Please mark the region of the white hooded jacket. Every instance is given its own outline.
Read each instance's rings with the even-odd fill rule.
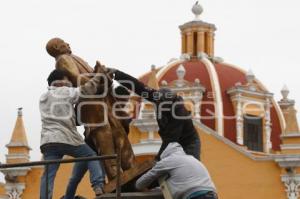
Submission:
[[[42,126],[41,135],[41,146],[52,143],[62,143],[76,146],[81,145],[85,143],[81,135],[77,131],[75,119],[76,119],[75,113],[73,105],[77,103],[80,97],[86,97],[95,94],[100,84],[101,78],[104,76],[97,75],[91,79],[81,86],[77,88],[62,86],[64,87],[55,87],[53,86],[49,87],[48,91],[42,95],[39,102],[39,106],[41,115]]]
[[[136,185],[137,189],[143,189],[150,185],[153,181],[165,175],[169,175],[167,182],[171,191],[172,195],[175,199],[186,199],[190,195],[195,192],[200,191],[216,191],[215,185],[214,185],[208,172],[204,165],[192,156],[190,155],[186,155],[183,149],[179,143],[172,142],[166,148],[161,155],[161,160],[149,171],[137,180]]]

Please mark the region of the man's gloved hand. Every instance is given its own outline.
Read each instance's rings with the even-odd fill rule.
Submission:
[[[114,76],[116,69],[105,67],[104,72],[106,77],[107,77],[109,84],[110,86],[113,82]]]
[[[148,188],[140,189],[138,189],[138,187],[136,183],[135,184],[134,186],[135,190],[142,192],[148,192],[150,190]]]
[[[110,79],[114,79],[115,74],[117,70],[118,69],[112,68],[107,67],[106,70],[106,74]]]

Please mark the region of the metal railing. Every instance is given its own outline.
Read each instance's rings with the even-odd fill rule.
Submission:
[[[54,164],[64,164],[78,162],[87,161],[104,160],[113,159],[117,159],[117,163],[116,190],[116,199],[120,199],[121,197],[120,177],[121,161],[121,155],[118,155],[114,154],[114,155],[94,156],[78,158],[67,159],[51,160],[37,161],[25,163],[21,163],[3,164],[0,163],[0,169],[5,169],[21,167],[25,167],[40,166],[44,165],[45,166],[46,178],[46,199],[48,199],[48,194],[49,190],[48,179],[49,178],[48,173],[49,165]],[[119,150],[117,154],[121,154]]]

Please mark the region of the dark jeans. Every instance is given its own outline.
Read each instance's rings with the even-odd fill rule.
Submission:
[[[189,198],[190,199],[218,199],[218,197],[216,193],[211,191],[203,195]]]
[[[68,155],[76,158],[83,157],[96,156],[96,154],[89,146],[85,144],[77,146],[74,146],[66,144],[52,144],[42,148],[42,152],[45,160],[51,160],[62,159],[64,155]],[[100,187],[102,188],[104,184],[104,173],[98,161],[90,161],[86,162],[81,162],[75,163],[74,168],[73,174],[84,167],[90,171],[90,181],[94,189]],[[60,165],[58,164],[51,164],[48,168],[48,199],[51,199],[52,197],[54,183],[54,179],[57,171]],[[41,179],[40,195],[40,199],[46,199],[46,169]],[[64,198],[74,198],[75,192],[77,187],[67,187],[71,190]]]

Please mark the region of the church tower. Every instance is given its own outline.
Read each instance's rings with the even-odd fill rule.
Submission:
[[[24,125],[23,118],[22,108],[18,108],[17,119],[15,125],[10,142],[6,146],[8,150],[8,154],[6,155],[6,159],[7,163],[20,163],[29,162],[30,157],[29,153],[31,149],[28,144],[26,133]]]
[[[17,118],[10,142],[6,146],[8,150],[8,154],[6,156],[6,163],[22,163],[29,162],[30,158],[29,153],[31,149],[28,144],[26,133],[24,125],[23,118],[22,108],[18,108]],[[26,176],[31,169],[32,168],[26,167],[21,167],[17,168],[13,168],[3,169],[0,170],[5,176],[5,183],[4,188],[5,186],[6,193],[9,199],[20,199],[23,192],[25,188],[26,182]]]

